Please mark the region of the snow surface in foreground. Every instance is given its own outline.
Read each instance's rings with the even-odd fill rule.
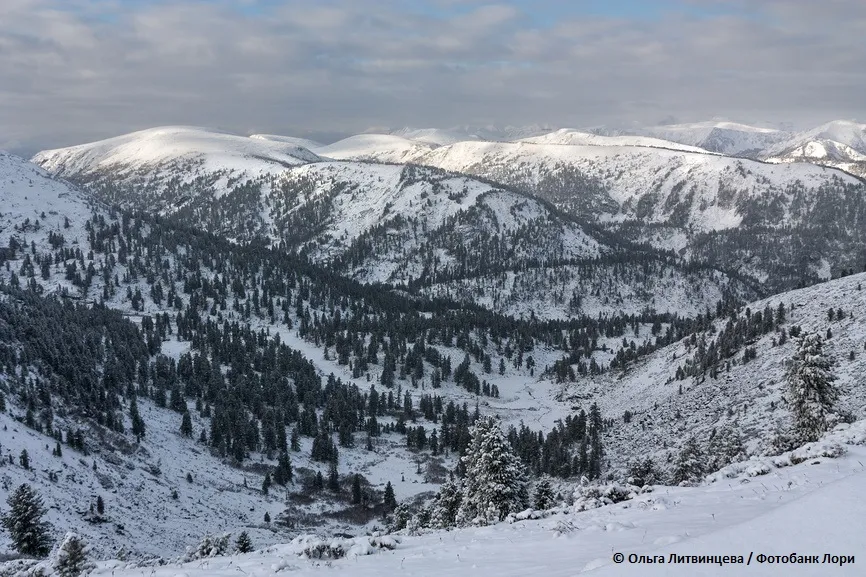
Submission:
[[[467,575],[510,577],[541,575],[548,577],[571,576],[585,573],[601,576],[655,576],[659,575],[706,576],[862,576],[866,562],[866,543],[863,538],[866,503],[861,497],[866,486],[866,446],[848,446],[848,453],[837,459],[816,456],[794,466],[771,468],[765,475],[750,477],[754,470],[696,488],[659,487],[630,501],[584,512],[557,514],[545,519],[404,537],[393,551],[383,550],[367,557],[363,547],[355,547],[356,555],[334,561],[312,560],[299,556],[303,543],[279,545],[252,554],[202,560],[186,564],[135,568],[115,561],[100,563],[94,575],[173,577],[226,576],[309,575],[325,574],[361,577],[400,575],[449,577]],[[628,555],[664,555],[667,562],[669,555],[754,555],[750,565],[676,564],[629,564]],[[855,563],[843,566],[828,564],[806,565],[757,563],[757,555],[823,555],[855,556]],[[620,565],[612,562],[614,553],[622,553],[627,560]]]

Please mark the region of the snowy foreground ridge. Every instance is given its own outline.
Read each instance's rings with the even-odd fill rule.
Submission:
[[[468,575],[507,577],[538,575],[553,577],[586,574],[596,576],[783,576],[787,577],[850,576],[866,574],[866,502],[862,498],[866,485],[866,420],[840,426],[819,441],[777,457],[756,458],[729,466],[707,477],[699,487],[655,487],[628,500],[580,512],[577,506],[561,507],[539,519],[539,512],[521,514],[507,522],[491,526],[421,534],[326,540],[307,535],[251,554],[208,558],[187,562],[129,564],[119,561],[99,562],[91,575],[172,577],[300,575],[342,575],[361,577],[400,575],[446,577]]]

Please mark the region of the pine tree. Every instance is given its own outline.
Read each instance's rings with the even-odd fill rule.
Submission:
[[[478,520],[483,523],[490,523],[503,520],[509,513],[517,513],[525,508],[528,500],[527,495],[525,476],[522,465],[502,431],[498,419],[491,417],[480,417],[471,430],[471,440],[465,456],[460,459],[466,465],[466,471],[462,502],[457,517],[458,524],[468,524]]]
[[[337,493],[340,491],[340,487],[337,466],[336,462],[331,461],[329,469],[328,487],[332,492]]]
[[[463,495],[462,487],[458,483],[453,480],[448,480],[440,488],[433,504],[430,522],[431,527],[437,529],[447,529],[456,526],[458,512],[462,503]]]
[[[96,508],[99,515],[103,515],[105,511],[105,506],[104,501],[101,495],[99,495],[98,497],[97,495]]]
[[[385,508],[386,512],[391,512],[397,507],[397,503],[393,487],[390,481],[388,481],[385,488],[383,500],[383,504]]]
[[[262,492],[266,495],[268,495],[269,489],[272,483],[271,477],[269,472],[267,472],[263,480],[262,487]]]
[[[10,509],[2,519],[3,526],[9,533],[15,547],[21,554],[42,557],[48,554],[50,548],[49,525],[41,520],[46,512],[41,498],[30,485],[22,484],[6,499]]]
[[[678,456],[673,475],[673,480],[675,484],[694,481],[700,478],[704,474],[705,468],[705,459],[703,450],[695,437],[693,435],[684,443]]]
[[[352,496],[352,503],[357,505],[361,503],[362,499],[362,493],[360,479],[360,475],[358,474],[353,475]]]
[[[269,524],[271,521],[271,517],[268,512],[265,512],[264,517],[264,522]]]
[[[30,466],[30,460],[29,455],[26,449],[23,449],[19,456],[19,460],[20,464],[25,470],[29,470]]]
[[[297,427],[294,427],[291,434],[290,447],[293,452],[298,452],[301,450],[300,443],[300,437],[299,432]]]
[[[832,384],[836,377],[832,372],[832,361],[823,353],[823,341],[818,333],[806,333],[798,340],[797,348],[788,371],[787,377],[789,388],[789,404],[793,414],[795,431],[803,442],[816,441],[829,427],[828,417],[830,417],[833,405],[838,397],[838,391]]]
[[[140,441],[145,435],[145,424],[139,413],[136,397],[133,394],[130,404],[130,411],[132,434]]]
[[[183,412],[182,422],[180,427],[180,431],[181,435],[188,437],[192,437],[192,426],[191,417],[188,410]]]
[[[546,510],[553,506],[555,499],[550,479],[546,477],[543,477],[536,482],[533,503],[533,507],[538,510]]]
[[[242,553],[249,553],[253,551],[254,547],[251,539],[249,535],[246,531],[242,531],[239,535],[236,541],[236,548],[237,552]]]
[[[56,574],[60,577],[78,577],[91,569],[95,566],[88,562],[87,556],[89,549],[85,540],[79,536],[71,532],[66,534],[64,538],[52,555],[53,559],[53,567]]]
[[[715,471],[720,469],[731,463],[745,459],[745,448],[742,438],[737,431],[730,426],[725,426],[712,436],[708,445],[708,467],[710,471]]]

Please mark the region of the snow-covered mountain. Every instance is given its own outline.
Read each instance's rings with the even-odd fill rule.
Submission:
[[[659,138],[665,140],[698,147],[702,149],[728,155],[753,157],[770,147],[790,138],[791,134],[785,131],[725,121],[707,121],[694,123],[665,125],[636,128],[626,132]]]
[[[768,162],[779,163],[805,162],[838,168],[859,176],[866,176],[866,125],[848,121],[834,121],[811,130],[793,135],[789,138],[777,143],[763,151],[762,155]]]
[[[336,160],[356,160],[392,163],[400,163],[411,162],[416,158],[437,146],[422,140],[410,139],[402,136],[382,134],[363,134],[349,137],[326,146],[322,146],[314,149],[317,154],[323,157]]]
[[[739,226],[747,215],[746,210],[749,203],[769,199],[797,184],[809,188],[817,188],[829,182],[857,184],[857,180],[841,172],[806,164],[784,167],[714,154],[641,145],[632,137],[606,137],[575,134],[576,144],[547,144],[548,139],[569,141],[574,133],[553,136],[512,143],[464,142],[438,148],[419,159],[417,163],[478,176],[531,192],[549,200],[561,208],[584,216],[606,214],[608,220],[636,220],[646,224],[668,224],[697,231],[716,231]]]
[[[311,150],[325,145],[323,143],[305,138],[298,137],[267,134],[253,134],[248,138],[284,143],[294,145]]]
[[[37,153],[33,161],[52,173],[61,177],[72,176],[80,177],[108,173],[131,179],[139,171],[146,170],[151,180],[171,179],[173,172],[183,172],[190,180],[201,174],[224,174],[224,181],[242,177],[251,178],[278,172],[288,167],[321,160],[315,154],[294,142],[284,142],[272,139],[244,137],[203,128],[180,126],[170,126],[144,130],[92,143]]]
[[[442,170],[395,164],[386,165],[369,162],[371,158],[405,161],[441,150],[396,136],[362,135],[314,150],[318,158],[343,155],[357,160],[351,162],[315,161],[260,175],[227,161],[210,172],[203,165],[165,164],[138,163],[126,156],[125,171],[94,167],[78,162],[62,163],[63,158],[78,159],[69,152],[40,153],[33,160],[85,187],[103,201],[139,210],[156,211],[232,239],[282,243],[361,281],[403,284],[433,294],[470,302],[478,299],[499,312],[525,314],[534,309],[549,317],[561,317],[581,311],[590,314],[619,310],[700,311],[729,293],[749,298],[755,291],[710,268],[685,272],[679,264],[648,256],[558,213],[553,207],[531,196]],[[613,273],[611,258],[648,259],[655,272],[670,271],[670,301],[656,298],[651,287],[666,275],[639,274],[622,283],[603,283]],[[592,282],[580,280],[577,265],[593,261],[599,269]],[[573,295],[591,287],[591,295],[581,308]],[[539,281],[550,289],[543,296],[533,289]],[[550,267],[560,267],[555,275],[544,273]],[[546,300],[543,306],[528,305]]]
[[[412,140],[441,146],[463,141],[508,141],[541,136],[552,132],[557,129],[547,125],[506,126],[500,127],[493,125],[482,126],[460,125],[447,128],[422,128],[406,127],[383,131],[389,134],[399,136]]]
[[[458,129],[422,128],[417,128],[405,127],[403,128],[389,131],[390,135],[399,136],[414,141],[432,144],[438,146],[453,144],[465,140],[479,140],[483,138],[469,131]]]
[[[842,171],[807,163],[774,164],[716,154],[635,146],[534,144],[527,142],[463,142],[437,148],[416,161],[422,164],[478,176],[544,198],[567,213],[598,222],[637,241],[675,251],[684,256],[728,270],[738,270],[770,284],[775,292],[798,286],[807,276],[813,282],[852,267],[859,269],[865,245],[863,215],[866,210],[866,188],[859,179]],[[597,142],[630,137],[598,137]]]
[[[563,128],[544,135],[522,139],[517,141],[535,144],[601,146],[627,146],[657,148],[662,148],[692,152],[704,153],[708,151],[696,146],[690,146],[669,140],[637,135],[626,135],[606,136],[574,129]]]

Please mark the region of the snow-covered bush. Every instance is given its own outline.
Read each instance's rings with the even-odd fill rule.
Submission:
[[[582,483],[576,490],[574,494],[574,502],[573,507],[575,511],[585,511],[616,503],[632,499],[642,492],[641,488],[631,485],[610,484],[604,485],[591,485],[587,483]]]
[[[205,535],[196,547],[187,549],[187,555],[183,558],[187,561],[210,558],[225,555],[229,549],[229,533],[218,536]]]
[[[374,554],[383,549],[392,550],[396,548],[399,541],[393,537],[387,536],[360,537],[347,539],[325,539],[312,535],[303,535],[294,539],[291,544],[296,547],[300,556],[310,559],[325,560],[331,560],[343,558],[369,555]]]

